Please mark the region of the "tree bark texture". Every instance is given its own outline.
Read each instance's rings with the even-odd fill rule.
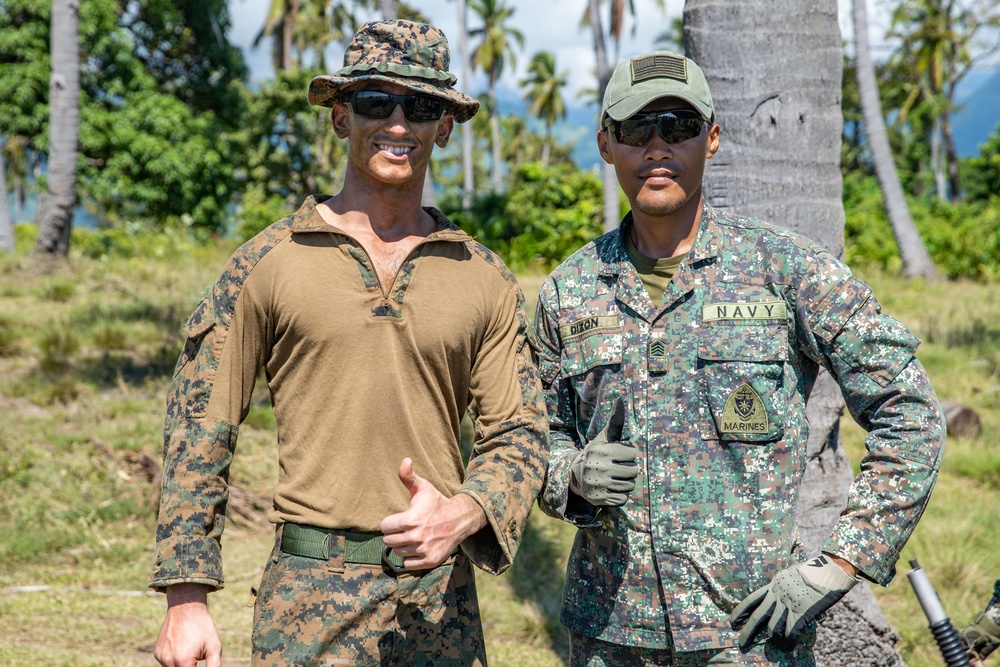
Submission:
[[[4,149],[5,143],[3,139],[3,134],[2,121],[0,121],[0,252],[12,252],[15,248],[15,241],[12,220],[10,210],[8,203],[8,191],[6,179]]]
[[[852,13],[855,38],[856,62],[855,69],[866,133],[877,178],[880,184],[888,216],[901,257],[904,276],[937,279],[937,271],[916,228],[905,200],[888,139],[869,41],[866,0],[853,0]]]
[[[684,12],[685,52],[706,71],[722,133],[719,152],[707,163],[704,198],[714,206],[785,226],[820,243],[837,257],[843,257],[844,216],[840,168],[842,50],[836,3],[831,0],[686,0]],[[810,431],[807,447],[809,463],[801,485],[796,519],[807,555],[818,554],[845,504],[853,473],[839,440],[839,421],[844,405],[837,383],[822,371],[806,407]],[[903,664],[894,646],[897,639],[882,615],[868,586],[862,583],[823,619],[816,648],[817,664],[827,667]]]
[[[383,19],[387,21],[397,19],[397,9],[395,0],[379,0],[379,4]]]
[[[79,105],[80,58],[79,53],[79,0],[53,0],[52,9],[50,50],[51,54],[50,109],[48,170],[48,204],[36,245],[36,250],[54,256],[68,254],[73,211],[76,201]]]

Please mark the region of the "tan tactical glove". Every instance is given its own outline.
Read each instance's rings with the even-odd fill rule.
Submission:
[[[1000,646],[1000,626],[982,611],[974,618],[973,623],[961,630],[961,634],[971,651],[982,661]]]
[[[807,625],[838,601],[857,584],[858,580],[848,574],[825,554],[779,572],[769,584],[753,592],[735,608],[728,618],[733,630],[740,630],[739,645],[745,649],[750,646],[755,635],[766,630],[766,636],[772,639],[779,648],[791,651],[798,636]]]
[[[621,399],[617,399],[608,423],[605,428],[576,455],[570,467],[570,489],[584,500],[594,506],[623,506],[635,485],[638,472],[635,447],[621,441],[625,418],[625,408]]]

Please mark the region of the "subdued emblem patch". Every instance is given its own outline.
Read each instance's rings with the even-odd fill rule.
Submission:
[[[724,433],[732,433],[736,434],[747,433],[766,433],[770,424],[762,401],[756,391],[748,383],[743,383],[732,392],[725,403],[720,431]]]
[[[564,340],[575,338],[597,330],[619,329],[619,318],[616,316],[593,316],[591,317],[585,317],[573,322],[562,324],[559,327],[560,337]]]
[[[660,339],[655,339],[649,342],[649,357],[653,359],[662,359],[666,357],[666,344]]]
[[[649,79],[666,77],[686,82],[688,78],[687,73],[687,64],[685,58],[672,54],[653,54],[645,56],[631,58],[632,84]]]

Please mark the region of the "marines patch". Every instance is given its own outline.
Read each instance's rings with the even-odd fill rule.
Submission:
[[[720,432],[736,434],[752,433],[756,434],[768,432],[769,422],[762,400],[754,389],[748,383],[743,383],[732,392],[726,401],[723,412]]]
[[[780,301],[754,302],[737,302],[704,304],[702,316],[704,322],[723,320],[782,320],[787,319],[786,302]]]
[[[559,325],[559,331],[560,337],[564,340],[572,339],[597,330],[620,329],[619,318],[613,315],[611,316],[598,316],[586,317],[576,321]]]

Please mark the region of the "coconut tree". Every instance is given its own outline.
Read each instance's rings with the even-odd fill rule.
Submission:
[[[952,130],[951,115],[957,107],[956,92],[959,84],[978,62],[990,58],[1000,50],[1000,42],[994,37],[1000,25],[1000,6],[993,0],[902,0],[893,12],[889,35],[900,40],[896,58],[898,64],[909,69],[910,78],[917,83],[899,111],[902,119],[917,105],[928,105],[934,113],[931,138],[933,156],[931,162],[939,198],[956,198],[960,196],[959,161]]]
[[[836,256],[843,256],[844,210],[842,200],[842,179],[839,167],[842,127],[840,96],[843,58],[836,3],[831,0],[749,0],[721,3],[716,0],[687,0],[684,11],[686,53],[703,67],[708,78],[722,131],[721,149],[706,168],[704,193],[712,205],[781,224],[817,241]],[[823,371],[817,381],[806,409],[810,428],[808,447],[809,464],[801,485],[796,519],[806,552],[818,554],[845,504],[854,474],[840,441],[838,427],[844,404],[836,383]],[[858,665],[883,666],[903,664],[893,645],[896,637],[879,610],[870,589],[862,583],[830,611],[821,624],[816,650],[819,663],[828,667]]]
[[[541,160],[543,167],[547,167],[551,148],[551,138],[552,128],[555,122],[566,117],[566,108],[561,90],[566,86],[568,79],[568,71],[557,72],[554,53],[547,51],[540,51],[535,54],[527,70],[528,76],[519,83],[529,87],[523,98],[529,102],[528,111],[543,121],[545,125],[545,134]]]
[[[64,256],[68,253],[73,212],[76,201],[80,75],[79,30],[79,0],[53,0],[51,23],[51,68],[47,206],[36,243],[36,251],[53,256]]]
[[[854,27],[856,56],[855,71],[864,121],[864,126],[875,171],[882,190],[889,219],[901,255],[904,274],[911,277],[919,276],[931,279],[937,278],[936,269],[914,223],[905,200],[888,139],[869,42],[866,0],[853,0],[852,13]]]
[[[462,144],[462,163],[463,175],[462,208],[467,211],[471,209],[475,191],[473,151],[474,145],[473,123],[469,122],[459,126]],[[469,71],[470,67],[469,46],[469,33],[465,0],[455,0],[456,6],[457,22],[459,27],[458,44],[459,64],[458,87],[461,92],[469,95]]]
[[[612,71],[608,61],[604,32],[599,11],[599,0],[588,0],[588,17],[592,35],[595,57],[595,70],[597,81],[596,97],[599,103],[603,99]],[[604,231],[616,229],[620,221],[620,211],[619,188],[614,166],[605,162],[603,166],[602,178],[603,184],[604,219]]]
[[[503,0],[470,0],[469,6],[482,22],[482,26],[469,31],[469,36],[480,40],[471,54],[471,65],[487,75],[489,94],[493,102],[490,118],[492,159],[491,186],[493,192],[499,192],[502,188],[502,177],[500,147],[499,108],[497,103],[496,84],[508,63],[512,69],[516,64],[516,55],[514,46],[523,47],[524,37],[522,33],[508,23],[514,12],[514,8],[507,6]]]
[[[7,185],[5,169],[5,162],[3,134],[3,128],[0,124],[0,252],[6,251],[9,252],[14,250],[15,246],[12,221],[8,204]]]

